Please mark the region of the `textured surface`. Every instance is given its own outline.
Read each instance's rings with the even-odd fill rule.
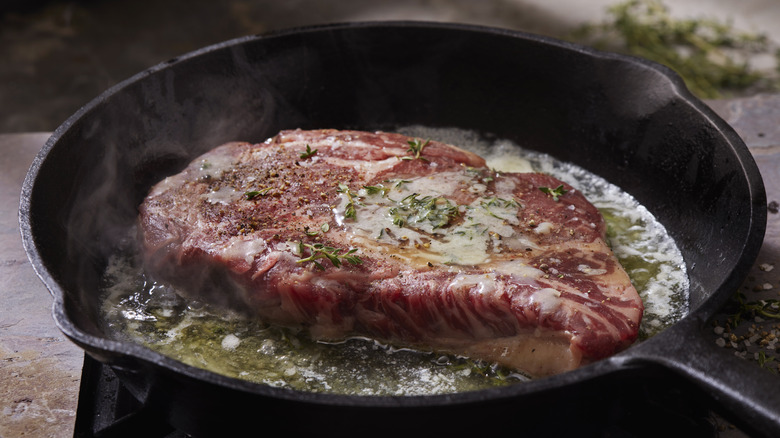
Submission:
[[[0,212],[0,323],[0,437],[23,436],[72,437],[83,356],[83,352],[63,336],[55,326],[51,314],[52,297],[33,271],[23,249],[18,226],[17,209],[22,181],[32,159],[48,137],[46,133],[34,134],[0,135]]]
[[[709,103],[738,133],[747,143],[757,163],[766,187],[768,207],[767,225],[764,242],[755,265],[739,291],[743,296],[744,303],[748,306],[780,299],[780,169],[780,95],[761,95],[750,98],[719,101]],[[780,339],[779,313],[777,306],[770,306],[764,315],[755,315],[742,306],[731,304],[713,321],[713,333],[719,346],[733,350],[736,355],[755,362],[772,373],[780,374],[780,354],[776,353],[776,345]],[[741,320],[737,322],[737,314]]]

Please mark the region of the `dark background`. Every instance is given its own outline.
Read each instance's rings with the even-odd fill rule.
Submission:
[[[530,3],[519,0],[474,1],[470,0],[343,0],[339,1],[319,0],[161,0],[92,0],[86,1],[0,0],[0,133],[52,131],[83,105],[114,84],[156,64],[207,45],[246,35],[260,34],[279,29],[322,23],[377,20],[419,20],[460,22],[511,28],[554,36],[566,33],[571,25]]]

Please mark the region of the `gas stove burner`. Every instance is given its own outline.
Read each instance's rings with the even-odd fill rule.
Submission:
[[[670,382],[665,385],[651,379],[640,387],[625,388],[625,393],[632,393],[633,397],[627,398],[625,394],[617,394],[612,403],[605,405],[602,418],[595,418],[591,415],[583,416],[569,410],[559,413],[563,424],[552,425],[557,433],[567,430],[563,435],[586,437],[655,438],[673,433],[694,438],[715,438],[719,436],[709,405],[692,397],[691,388]],[[163,415],[138,401],[123,385],[111,368],[85,355],[74,434],[75,438],[109,438],[120,437],[177,438],[198,437],[197,431],[192,434],[183,432],[170,425]],[[601,397],[596,397],[601,403],[605,400]]]
[[[127,437],[162,438],[183,438],[191,436],[177,430],[161,415],[138,401],[124,386],[111,369],[88,355],[85,355],[76,417],[74,438],[104,438]]]

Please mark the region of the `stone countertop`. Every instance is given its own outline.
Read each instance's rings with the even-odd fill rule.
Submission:
[[[58,330],[52,317],[52,297],[34,272],[23,249],[18,222],[18,209],[21,186],[28,169],[38,151],[49,137],[49,133],[0,135],[0,259],[0,410],[0,436],[7,437],[29,436],[34,437],[72,437],[84,354]]]
[[[3,207],[0,214],[0,349],[0,436],[24,436],[71,437],[73,433],[83,357],[83,352],[61,334],[51,316],[52,297],[32,270],[22,246],[18,223],[18,207],[21,184],[35,155],[48,138],[49,133],[25,133],[21,134],[0,134],[0,197]],[[741,290],[747,301],[780,299],[780,237],[780,216],[777,211],[780,198],[780,95],[760,95],[750,98],[712,101],[706,102],[734,127],[750,148],[762,173],[766,185],[769,209],[766,237],[757,261]],[[775,360],[773,330],[780,339],[780,327],[775,320],[758,318],[746,314],[741,323],[732,327],[727,320],[730,314],[724,314],[713,326],[713,341],[726,348],[733,348],[736,355],[755,361],[757,365],[777,374],[780,355]],[[742,436],[726,423],[721,423],[723,436]]]

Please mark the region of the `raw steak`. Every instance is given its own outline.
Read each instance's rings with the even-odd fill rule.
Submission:
[[[139,209],[146,268],[160,279],[178,286],[188,296],[238,309],[274,324],[307,328],[314,338],[332,340],[363,336],[394,344],[459,354],[502,364],[534,376],[552,375],[613,354],[629,346],[636,339],[644,305],[604,239],[604,219],[579,191],[549,176],[535,173],[499,173],[486,168],[483,158],[450,145],[392,134],[328,130],[283,132],[261,144],[227,143],[201,156],[181,172],[155,185]]]

